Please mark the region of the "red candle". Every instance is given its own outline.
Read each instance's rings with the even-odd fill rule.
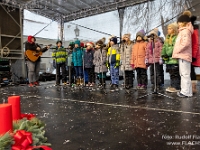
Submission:
[[[12,105],[10,104],[0,104],[0,135],[2,135],[9,131],[12,131],[13,129],[12,120],[13,122],[12,117]]]
[[[8,97],[8,103],[12,105],[12,117],[14,121],[21,119],[21,115],[20,100],[20,96],[10,96],[12,97]]]

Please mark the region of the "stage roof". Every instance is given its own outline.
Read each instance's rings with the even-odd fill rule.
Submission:
[[[128,7],[142,3],[149,1],[153,1],[151,0],[0,0],[0,4],[5,4],[11,7],[15,7],[23,9],[26,9],[32,12],[34,12],[41,15],[54,20],[61,20],[61,17],[65,23],[66,22],[74,20],[91,16],[107,12],[116,10],[122,8]]]

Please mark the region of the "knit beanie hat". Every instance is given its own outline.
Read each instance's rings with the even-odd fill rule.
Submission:
[[[112,38],[111,36],[110,41],[113,41],[115,45],[116,43],[117,45],[117,37],[115,36],[113,37]]]
[[[74,43],[79,45],[80,47],[80,40],[76,40]]]
[[[158,36],[158,28],[156,28],[152,30],[149,35],[153,35]]]
[[[126,37],[130,39],[131,35],[130,33],[126,33],[128,34],[124,34],[122,38],[124,39]]]
[[[178,27],[177,23],[172,23],[167,26],[171,28],[174,30],[175,35],[179,34],[178,33]]]
[[[182,15],[179,17],[177,22],[190,22],[191,20],[190,19],[191,15],[192,15],[190,11],[184,11]]]
[[[70,42],[69,45],[69,46],[74,47],[75,43],[74,42]]]
[[[96,45],[100,45],[98,46],[103,47],[105,43],[106,38],[104,36],[103,38],[97,41],[96,44]]]
[[[145,36],[145,32],[142,28],[142,30],[138,31],[136,35],[136,40],[139,35],[143,40]]]
[[[88,42],[87,44],[86,42],[86,46],[90,46],[92,49],[94,45],[92,42]]]
[[[84,48],[85,47],[85,43],[81,42],[80,45],[81,48]]]
[[[36,43],[36,38],[33,36],[29,35],[27,38],[27,40],[29,43],[34,43],[34,42],[32,42],[32,38],[34,38],[34,40]]]

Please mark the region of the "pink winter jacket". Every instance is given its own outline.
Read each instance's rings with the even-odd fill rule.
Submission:
[[[191,38],[193,31],[193,27],[191,23],[188,23],[187,26],[179,29],[179,33],[176,40],[173,53],[172,58],[176,58],[186,60],[184,61],[192,62],[192,40],[191,42],[192,36]]]
[[[159,39],[156,39],[155,42],[155,50],[154,48],[155,59],[153,59],[153,53],[152,46],[152,42],[148,42],[147,47],[146,54],[146,58],[149,64],[153,64],[155,60],[155,63],[158,63],[161,57],[161,53],[163,44],[161,42]]]

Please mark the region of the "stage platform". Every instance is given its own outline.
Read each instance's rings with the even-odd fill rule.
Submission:
[[[109,92],[109,87],[107,84],[107,95],[100,91],[90,91],[85,88],[81,90],[74,90],[69,88],[57,87],[52,86],[55,82],[44,82],[38,87],[30,88],[27,86],[8,86],[0,88],[0,103],[6,102],[9,95],[21,95],[21,108],[23,113],[33,113],[37,115],[37,117],[46,123],[46,134],[48,138],[48,142],[52,143],[53,150],[183,150],[200,150],[200,103],[199,92],[191,98],[178,98],[175,93],[172,94],[161,91],[161,93],[174,97],[175,99],[169,99],[163,96],[153,95],[137,100],[137,97],[144,95],[151,92],[151,88],[149,86],[147,91],[137,91],[133,89],[131,94],[127,95],[123,89],[118,92]]]

